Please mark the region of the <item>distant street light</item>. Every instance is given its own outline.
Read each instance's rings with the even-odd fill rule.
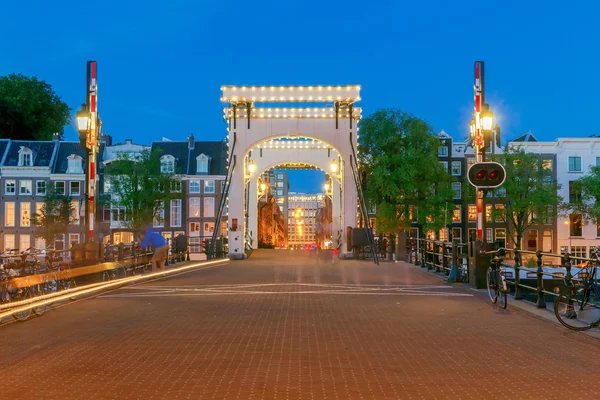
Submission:
[[[256,173],[256,165],[254,161],[252,159],[248,164],[248,168],[249,174],[254,174],[255,171]]]
[[[337,173],[338,166],[336,161],[334,161],[336,160],[332,161],[331,166],[330,164],[331,171],[335,173],[336,171]]]

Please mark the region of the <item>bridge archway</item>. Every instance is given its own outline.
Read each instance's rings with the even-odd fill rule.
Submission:
[[[332,193],[337,194],[333,202],[338,205],[334,208],[332,235],[334,244],[344,256],[351,252],[345,232],[347,227],[357,227],[357,191],[354,168],[357,145],[357,124],[362,110],[353,104],[360,100],[360,86],[276,86],[267,87],[223,86],[221,100],[225,103],[224,116],[227,122],[230,165],[228,199],[229,257],[233,259],[245,259],[245,250],[256,245],[258,173],[273,167],[293,162],[311,165],[323,170],[332,177]],[[275,108],[269,107],[267,103],[278,103],[283,106]],[[262,103],[267,107],[257,107]]]

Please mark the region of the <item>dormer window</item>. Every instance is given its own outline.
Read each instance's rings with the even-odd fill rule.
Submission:
[[[71,154],[71,155],[67,157],[68,163],[68,167],[66,173],[71,174],[82,174],[84,173],[83,168],[83,158],[80,156],[75,154]]]
[[[197,174],[208,174],[208,166],[210,158],[203,154],[201,154],[196,158],[197,162]]]
[[[21,145],[19,152],[19,166],[33,166],[33,154],[32,150],[26,147],[22,146]]]
[[[161,173],[174,173],[175,171],[175,159],[173,156],[169,155],[165,155],[161,157]]]

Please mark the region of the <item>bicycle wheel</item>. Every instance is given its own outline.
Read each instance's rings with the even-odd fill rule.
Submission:
[[[14,301],[20,301],[28,299],[33,296],[28,288],[24,288],[19,290],[13,298]],[[26,310],[13,313],[13,317],[18,321],[23,321],[27,320],[30,316],[32,312],[31,308],[26,309]]]
[[[32,297],[39,296],[43,295],[44,293],[42,284],[36,284],[38,285],[31,286],[30,289],[32,296]],[[35,314],[39,316],[41,316],[44,312],[46,308],[46,304],[41,306],[37,306],[32,309]]]
[[[497,289],[495,283],[496,279],[495,272],[490,266],[487,271],[486,279],[488,292],[490,298],[493,303],[496,304],[498,297]]]
[[[504,273],[504,271],[499,271],[499,277],[500,283],[497,288],[498,296],[500,300],[500,304],[504,310],[507,308],[507,299],[508,289]]]
[[[556,300],[554,306],[555,315],[560,323],[571,330],[582,331],[600,326],[600,298],[596,288],[589,286],[583,286],[579,285],[564,289]]]

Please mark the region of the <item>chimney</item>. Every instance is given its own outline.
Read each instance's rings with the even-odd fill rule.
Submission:
[[[132,144],[132,139],[125,139],[125,144]]]
[[[107,134],[105,134],[101,136],[100,141],[104,143],[106,147],[107,146],[112,146],[112,136]]]
[[[195,143],[193,134],[191,133],[188,139],[189,141],[189,149],[193,149],[195,147]]]
[[[55,132],[57,133],[53,133],[52,140],[55,141],[60,141],[63,134],[60,132]]]

